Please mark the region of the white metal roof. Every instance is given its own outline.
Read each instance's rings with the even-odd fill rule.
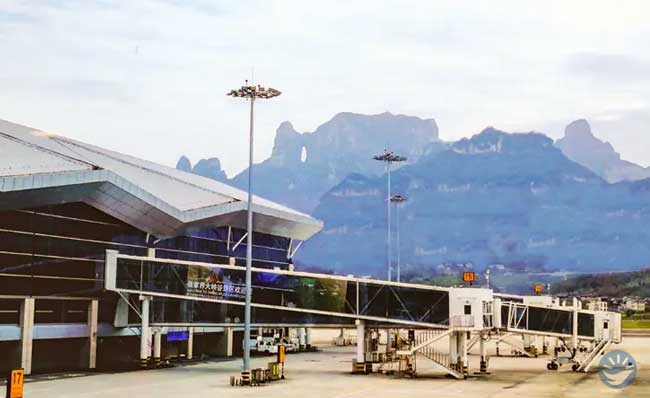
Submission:
[[[115,199],[116,193],[103,186],[101,195],[84,196],[83,200],[110,213],[119,211],[125,221],[144,227],[149,224],[127,208],[138,209],[137,200],[144,201],[171,217],[164,232],[150,231],[168,235],[171,229],[183,228],[174,221],[184,224],[207,222],[225,222],[227,218],[230,225],[240,225],[240,220],[229,213],[240,213],[245,208],[247,197],[245,192],[220,182],[120,153],[16,124],[0,119],[0,180],[0,192],[51,188],[55,185],[41,185],[46,175],[62,177],[45,179],[51,184],[73,185],[107,182],[122,192],[120,201]],[[304,240],[322,228],[322,223],[305,214],[256,196],[253,203],[256,214],[265,215],[273,220],[261,218],[258,224],[260,232],[272,233]],[[91,173],[100,170],[110,173]],[[35,184],[35,177],[41,182]]]

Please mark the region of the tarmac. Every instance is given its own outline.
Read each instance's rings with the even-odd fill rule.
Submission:
[[[466,380],[449,379],[426,359],[418,357],[417,365],[418,377],[414,379],[375,373],[368,375],[351,375],[354,346],[333,347],[328,337],[320,339],[321,352],[288,354],[285,372],[286,379],[257,387],[231,387],[229,378],[240,374],[241,359],[210,361],[164,369],[109,374],[105,373],[53,379],[37,378],[25,384],[25,398],[50,398],[54,397],[93,398],[126,397],[130,398],[229,397],[281,397],[285,398],[350,397],[388,396],[413,398],[426,397],[496,397],[503,398],[564,397],[587,398],[613,397],[642,398],[650,397],[650,337],[625,337],[622,343],[613,347],[631,353],[638,365],[637,376],[632,384],[621,390],[611,389],[601,382],[597,368],[588,373],[574,373],[565,365],[558,371],[548,371],[545,366],[550,357],[526,358],[506,356],[496,357],[494,344],[489,345],[489,375],[473,376]],[[265,367],[274,357],[257,357],[253,359],[253,367]],[[471,369],[478,370],[478,357],[474,348],[470,357]]]

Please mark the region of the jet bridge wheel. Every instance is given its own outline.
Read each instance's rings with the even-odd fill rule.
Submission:
[[[548,363],[547,364],[547,370],[557,371],[559,367],[557,363],[555,362],[550,362]]]
[[[575,372],[577,372],[580,366],[580,365],[576,363],[572,365],[572,370]]]

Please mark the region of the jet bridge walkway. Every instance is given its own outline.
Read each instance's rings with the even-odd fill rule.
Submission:
[[[369,325],[400,326],[413,328],[444,329],[449,327],[449,288],[425,286],[322,274],[253,268],[252,273],[252,322],[258,324],[280,324],[299,327],[320,325],[354,327],[356,319],[364,321]],[[190,324],[211,324],[230,323],[240,314],[245,298],[245,268],[239,266],[201,263],[124,255],[108,250],[105,273],[105,289],[124,294],[145,295],[166,301],[169,311],[153,311],[153,323],[174,325],[179,323]],[[179,310],[174,312],[172,303],[181,304],[186,301],[226,304],[218,310],[197,311],[189,319]]]
[[[486,340],[505,334],[527,336],[538,336],[571,340],[572,347],[577,348],[580,340],[601,351],[610,344],[600,344],[604,340],[620,342],[620,316],[614,313],[528,304],[524,296],[506,296],[495,294],[490,289],[474,288],[451,288],[393,282],[342,276],[270,269],[252,268],[251,312],[253,325],[261,326],[357,328],[357,335],[365,337],[357,340],[356,364],[366,364],[373,361],[369,341],[369,331],[387,328],[420,330],[417,338],[397,350],[403,356],[425,355],[456,378],[468,376],[468,346],[480,342],[482,372],[487,368]],[[190,327],[241,324],[245,297],[245,267],[126,255],[110,250],[106,253],[105,272],[105,289],[119,293],[127,302],[135,296],[142,301],[141,327],[185,326]],[[432,343],[443,337],[449,337],[449,353],[432,350]],[[438,331],[432,338],[420,338],[422,331]],[[591,354],[580,370],[587,369],[593,361]],[[473,340],[468,335],[472,333],[481,337]],[[129,326],[140,323],[138,319]],[[135,313],[139,311],[130,304]]]

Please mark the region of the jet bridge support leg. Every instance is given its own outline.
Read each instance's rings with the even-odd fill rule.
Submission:
[[[311,349],[312,343],[312,329],[310,328],[306,328],[305,335],[305,341],[306,349],[309,350]]]
[[[480,352],[480,372],[483,373],[487,373],[487,355],[486,342],[483,336],[479,336]]]
[[[573,314],[572,318],[573,322],[571,347],[575,356],[576,351],[577,352],[579,344],[578,335],[578,299],[575,297],[573,297]]]
[[[468,332],[458,332],[458,341],[460,357],[460,369],[463,375],[466,377],[469,375],[469,365],[467,345],[467,336]]]
[[[358,374],[362,374],[367,373],[367,367],[365,362],[366,352],[366,332],[365,325],[364,321],[357,319],[356,322],[356,346],[355,359],[353,362],[353,373]],[[371,367],[373,363],[369,363]]]
[[[306,333],[305,328],[298,328],[298,334],[299,346],[299,350],[302,351],[306,349]]]
[[[456,332],[452,332],[449,337],[449,346],[450,368],[457,371],[458,371],[458,344],[457,342],[458,338]]]

